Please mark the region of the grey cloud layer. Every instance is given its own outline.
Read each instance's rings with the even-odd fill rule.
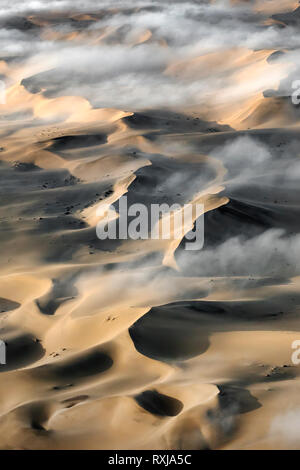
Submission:
[[[3,2],[1,15],[3,24],[0,33],[2,57],[17,56],[41,64],[45,70],[57,69],[46,74],[48,96],[83,95],[97,106],[131,109],[140,109],[152,107],[172,107],[205,103],[206,99],[221,89],[224,100],[237,101],[262,88],[272,88],[276,72],[250,77],[240,87],[237,83],[233,89],[222,71],[213,73],[208,80],[197,76],[183,79],[175,75],[171,76],[165,73],[167,67],[177,61],[196,58],[207,53],[239,47],[254,49],[293,48],[297,58],[300,36],[296,28],[291,26],[284,29],[273,27],[264,27],[258,23],[266,18],[255,15],[248,7],[231,7],[227,1],[220,1],[213,4],[193,1],[162,2],[132,1],[108,2],[84,2],[84,8],[81,2],[53,1],[19,2]],[[109,29],[113,31],[102,43],[90,44],[84,41],[40,40],[40,29],[24,30],[5,27],[7,19],[17,12],[21,15],[38,13],[43,14],[72,9],[72,14],[83,12],[102,12],[101,20],[80,26],[85,33],[99,35],[99,30]],[[163,47],[155,41],[132,48],[133,39],[146,30],[151,30],[155,40],[166,40],[168,48]],[[51,28],[61,33],[67,33],[80,27],[73,21],[67,18],[51,24]],[[41,80],[44,88],[45,83],[41,74],[34,82]]]

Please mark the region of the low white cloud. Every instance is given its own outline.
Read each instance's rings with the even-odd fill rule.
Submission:
[[[171,75],[165,72],[172,63],[188,59],[192,61],[208,53],[226,51],[236,48],[247,48],[251,50],[292,48],[294,62],[300,62],[299,46],[300,36],[297,28],[288,27],[283,29],[273,26],[262,26],[263,21],[268,17],[256,13],[251,9],[251,5],[233,6],[227,1],[212,2],[191,0],[149,2],[145,0],[103,1],[73,1],[58,0],[18,1],[12,2],[2,1],[0,19],[2,26],[0,30],[1,56],[16,56],[27,61],[41,64],[45,71],[56,65],[59,70],[46,78],[52,96],[73,95],[85,96],[93,105],[134,110],[152,107],[173,107],[195,105],[205,105],[207,99],[221,99],[228,103],[237,102],[263,90],[274,87],[274,82],[282,80],[284,72],[270,68],[270,73],[265,69],[233,85],[229,75],[236,70],[242,70],[244,65],[232,64],[232,69],[225,72],[223,67],[217,68],[210,75],[209,80],[199,72],[183,79],[175,73]],[[31,30],[14,23],[16,15],[27,17],[37,15],[45,16],[59,17],[45,28]],[[98,13],[98,20],[80,26],[70,18],[80,13]],[[134,47],[134,38],[138,38],[144,31],[152,31],[152,40]],[[68,41],[63,35],[82,28],[81,40]],[[61,35],[60,39],[54,39],[41,33],[49,29]],[[101,42],[96,39],[103,35]],[[191,67],[186,62],[185,69]]]

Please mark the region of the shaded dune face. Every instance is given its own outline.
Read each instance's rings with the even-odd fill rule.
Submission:
[[[106,136],[101,134],[96,135],[90,134],[92,135],[82,135],[68,136],[58,137],[54,139],[52,144],[49,149],[57,153],[62,152],[65,150],[70,150],[80,148],[84,148],[101,144],[106,142]]]
[[[0,300],[0,312],[3,313],[8,311],[13,310],[19,307],[21,305],[16,302],[14,302],[8,299],[2,298]]]
[[[16,370],[23,367],[31,365],[43,357],[45,352],[41,344],[35,338],[28,335],[23,334],[15,335],[17,334],[10,335],[9,334],[7,338],[5,334],[2,337],[6,347],[6,364],[1,364],[1,373],[6,372],[12,370]]]
[[[46,367],[43,366],[34,373],[39,377],[56,381],[65,382],[84,379],[102,373],[111,367],[113,363],[112,359],[108,355],[103,352],[95,350],[96,351],[86,351],[85,354],[75,357],[70,360],[59,361],[57,364]],[[54,389],[60,388],[59,386],[55,386]]]
[[[52,282],[53,284],[51,290],[42,297],[36,300],[36,304],[41,312],[46,315],[53,315],[60,306],[65,302],[72,299],[76,296],[78,292],[73,283],[73,279],[66,278],[68,279],[53,279]]]
[[[146,391],[135,397],[135,399],[139,405],[147,411],[155,415],[162,416],[162,417],[175,416],[179,414],[183,407],[183,405],[180,401],[168,396],[161,394],[154,390],[155,391]]]
[[[292,358],[299,331],[300,220],[299,105],[292,102],[294,81],[299,79],[299,8],[296,1],[231,1],[139,1],[31,2],[1,0],[0,27],[0,354],[5,348],[6,358],[0,357],[0,449],[298,449],[300,444],[297,425],[299,410],[299,367]],[[128,206],[141,203],[148,211],[148,233],[151,227],[152,204],[204,204],[204,211],[194,223],[193,230],[204,219],[204,244],[202,250],[186,250],[190,226],[179,240],[137,239],[98,239],[96,231],[101,211],[107,205],[118,212],[120,198],[126,194]],[[118,233],[121,218],[114,221]],[[128,224],[136,218],[129,215]]]
[[[170,362],[184,360],[197,356],[205,352],[209,345],[209,337],[203,330],[202,324],[200,329],[200,323],[197,314],[190,313],[188,309],[182,305],[171,304],[170,306],[163,306],[154,308],[134,324],[129,330],[131,338],[136,348],[140,353],[145,355],[154,359]],[[202,334],[200,334],[201,328]]]

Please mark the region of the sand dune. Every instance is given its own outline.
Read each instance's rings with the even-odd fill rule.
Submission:
[[[6,344],[6,364],[0,364],[0,449],[300,449],[298,428],[300,369],[292,360],[292,343],[299,338],[299,212],[299,108],[292,103],[293,81],[299,78],[299,10],[297,1],[212,2],[165,2],[142,2],[65,2],[59,7],[40,0],[31,9],[18,0],[12,8],[7,1],[0,19],[3,48],[0,59],[0,80],[5,86],[5,98],[0,106],[0,219],[1,223],[0,280],[0,339]],[[126,194],[128,205],[141,204],[150,210],[152,204],[204,204],[204,247],[199,252],[184,249],[191,227],[175,239],[98,239],[96,229],[102,209],[109,205],[117,210],[119,199]]]

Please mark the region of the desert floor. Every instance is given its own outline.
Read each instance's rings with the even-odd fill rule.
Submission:
[[[0,15],[0,78],[3,88],[0,116],[0,338],[6,344],[6,364],[0,364],[0,449],[300,449],[300,371],[293,342],[300,339],[299,307],[300,303],[300,213],[299,106],[292,100],[300,75],[300,9],[296,1],[119,1],[47,1],[27,2],[2,0]],[[186,234],[180,239],[100,240],[96,233],[100,208],[107,204],[114,206],[126,194],[129,204],[204,204],[204,249],[195,251],[185,250]]]

